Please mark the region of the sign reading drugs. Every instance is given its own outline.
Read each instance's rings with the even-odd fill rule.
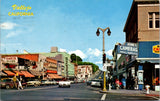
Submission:
[[[117,53],[120,54],[134,55],[138,55],[138,47],[136,43],[127,43],[129,42],[125,43],[124,45],[118,45],[117,49],[118,47],[118,49]]]
[[[3,59],[5,63],[18,63],[18,58],[16,57],[6,57]]]

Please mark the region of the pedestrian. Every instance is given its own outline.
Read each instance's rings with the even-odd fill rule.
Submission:
[[[12,80],[13,80],[14,86],[16,89],[17,87],[17,83],[16,82],[17,80],[16,75],[15,75]]]
[[[18,89],[23,89],[20,79],[19,81],[17,77],[18,85],[17,89],[20,90]]]
[[[121,81],[122,83],[122,88],[125,89],[126,87],[126,80],[124,76]]]
[[[116,89],[119,89],[119,80],[117,78],[115,82],[116,85]]]

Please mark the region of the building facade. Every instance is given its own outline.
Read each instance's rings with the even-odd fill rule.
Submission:
[[[84,80],[85,82],[90,76],[91,78],[92,73],[93,75],[92,69],[92,65],[78,65],[77,70],[78,70],[77,75],[77,79],[80,81]]]
[[[160,90],[159,86],[159,58],[159,45],[160,47],[159,40],[160,42],[159,35],[159,17],[160,19],[159,12],[159,6],[160,8],[159,0],[133,0],[132,6],[129,13],[124,29],[124,31],[126,34],[126,42],[138,43],[138,55],[136,59],[138,63],[137,70],[136,68],[137,71],[135,72],[138,77],[138,82],[139,88],[140,90],[146,87],[144,86],[149,84],[151,89]]]

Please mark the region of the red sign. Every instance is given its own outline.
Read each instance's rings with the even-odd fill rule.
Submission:
[[[52,73],[57,74],[57,71],[49,70],[47,70],[47,73]]]

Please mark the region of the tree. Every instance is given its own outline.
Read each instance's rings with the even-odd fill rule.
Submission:
[[[75,56],[77,55],[73,53],[72,55],[71,53],[71,62],[75,63],[81,61],[82,63],[82,61],[81,57],[77,56]]]

